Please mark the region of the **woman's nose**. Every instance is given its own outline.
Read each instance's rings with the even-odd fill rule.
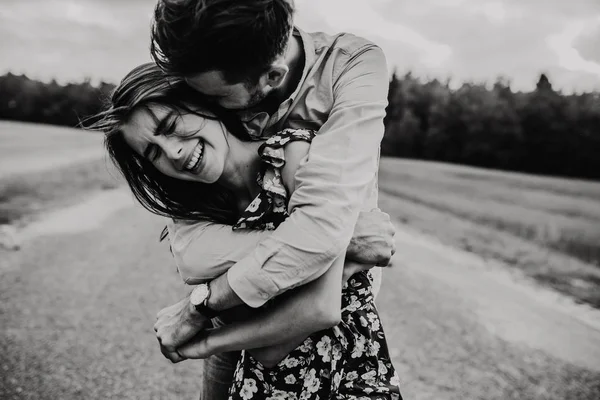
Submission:
[[[163,150],[166,154],[169,159],[173,160],[180,160],[183,156],[183,147],[182,143],[178,141],[173,140],[171,141],[166,141],[166,143],[163,143]]]

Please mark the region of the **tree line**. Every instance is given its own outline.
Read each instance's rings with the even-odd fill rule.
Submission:
[[[391,77],[382,150],[383,155],[464,164],[483,167],[553,175],[596,179],[600,178],[600,93],[595,92],[566,95],[554,90],[547,76],[541,74],[535,90],[528,92],[514,92],[506,80],[498,79],[491,88],[483,84],[464,83],[459,89],[451,89],[449,83],[436,80],[423,81],[409,74],[400,77],[396,73]],[[62,85],[54,81],[48,83],[31,79],[25,76],[8,73],[0,77],[0,119],[52,124],[74,127],[102,110],[115,85],[103,82],[94,86],[89,80]]]
[[[448,83],[435,80],[422,82],[410,74],[399,77],[395,73],[391,80],[385,124],[386,129],[382,149],[384,155],[457,163],[483,167],[543,174],[596,179],[600,178],[600,93],[595,92],[566,95],[554,90],[547,76],[542,74],[537,82],[536,89],[530,92],[514,92],[506,80],[498,79],[490,89],[482,84],[465,83],[458,89],[451,89]]]
[[[24,75],[15,75],[10,72],[0,77],[0,119],[17,121],[41,123],[74,127],[79,127],[81,122],[101,111],[115,86],[104,82],[97,85],[92,85],[90,80],[62,85],[53,80],[49,83],[31,79]]]

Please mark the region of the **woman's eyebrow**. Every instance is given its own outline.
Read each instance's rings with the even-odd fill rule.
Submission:
[[[155,136],[162,135],[168,135],[172,134],[175,128],[176,123],[175,118],[172,118],[176,111],[172,110],[161,119],[156,122],[158,122],[156,126],[154,134]]]

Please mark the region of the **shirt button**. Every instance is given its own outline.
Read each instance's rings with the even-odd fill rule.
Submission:
[[[268,294],[266,292],[262,292],[261,291],[260,296],[265,299],[268,298]]]

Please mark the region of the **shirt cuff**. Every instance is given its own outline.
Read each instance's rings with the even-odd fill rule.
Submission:
[[[227,273],[228,282],[231,288],[244,303],[251,307],[256,308],[260,307],[265,304],[268,300],[274,297],[279,293],[279,289],[275,283],[265,274],[261,270],[262,265],[257,262],[253,257],[248,257],[236,264],[235,268],[231,268]],[[247,273],[251,270],[257,273]]]

